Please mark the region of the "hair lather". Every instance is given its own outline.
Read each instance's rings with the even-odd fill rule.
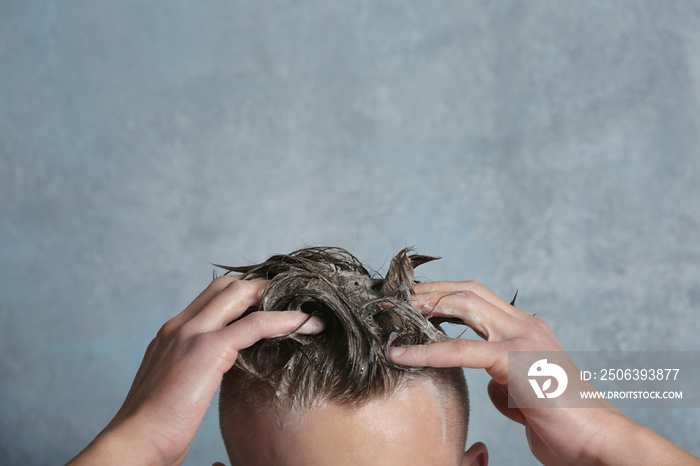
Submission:
[[[450,371],[428,368],[413,368],[395,365],[390,359],[388,353],[390,347],[443,341],[449,339],[438,326],[439,320],[432,322],[411,304],[410,297],[414,290],[414,268],[421,264],[438,258],[414,254],[407,247],[392,259],[385,278],[375,277],[352,255],[344,249],[335,247],[314,247],[271,257],[263,263],[241,267],[218,266],[229,271],[243,273],[243,279],[270,279],[260,305],[249,309],[246,313],[255,312],[297,310],[320,317],[326,321],[326,329],[318,335],[302,335],[294,333],[260,341],[251,347],[240,351],[236,364],[226,376],[234,384],[241,384],[241,378],[251,384],[265,383],[273,389],[278,399],[297,407],[308,407],[318,400],[357,405],[391,392],[400,384],[419,376],[429,376],[442,380],[463,377],[461,370]]]

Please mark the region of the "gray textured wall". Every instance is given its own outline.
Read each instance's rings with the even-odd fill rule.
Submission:
[[[544,317],[570,350],[619,349],[700,350],[700,184],[700,107],[700,7],[693,1],[296,1],[155,1],[2,0],[0,10],[0,464],[57,464],[73,456],[105,425],[122,402],[148,342],[163,322],[183,308],[211,280],[212,262],[243,264],[308,244],[344,245],[377,269],[385,269],[388,257],[407,244],[445,259],[421,269],[425,279],[478,279],[507,298],[520,287],[519,307]],[[532,464],[522,429],[499,415],[485,396],[486,376],[469,371],[475,409],[470,437],[490,445],[493,464]],[[640,409],[630,415],[699,455],[700,411]],[[212,409],[192,447],[187,464],[208,464],[225,456]]]

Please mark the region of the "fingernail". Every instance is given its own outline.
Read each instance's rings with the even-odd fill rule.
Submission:
[[[299,329],[298,333],[318,333],[325,329],[326,325],[324,320],[318,316],[313,316]]]
[[[406,348],[404,347],[394,347],[396,348],[391,348],[389,352],[390,353],[390,357],[395,358],[400,356],[406,352]]]

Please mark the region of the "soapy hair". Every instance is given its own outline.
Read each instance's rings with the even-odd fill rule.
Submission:
[[[401,251],[392,259],[385,278],[374,276],[352,255],[344,249],[333,247],[314,247],[272,257],[260,264],[241,267],[218,266],[230,272],[243,273],[242,279],[266,279],[271,280],[263,293],[261,304],[250,309],[245,313],[296,310],[320,317],[326,322],[326,329],[318,335],[290,334],[260,341],[251,347],[240,351],[235,365],[224,377],[221,394],[222,404],[251,392],[268,393],[277,403],[298,409],[309,408],[316,402],[330,402],[359,407],[369,401],[385,396],[417,379],[429,379],[463,407],[468,417],[468,394],[463,372],[460,368],[437,369],[398,366],[391,361],[388,352],[391,347],[423,344],[448,340],[437,321],[424,315],[411,304],[410,297],[414,290],[414,268],[421,264],[438,258],[410,253],[410,248]]]

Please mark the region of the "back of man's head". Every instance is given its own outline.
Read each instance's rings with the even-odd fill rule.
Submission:
[[[301,464],[310,461],[300,440],[316,445],[314,455],[325,448],[336,464],[365,461],[373,449],[387,449],[393,457],[406,454],[411,447],[422,448],[413,437],[428,438],[432,435],[447,448],[454,448],[455,461],[463,450],[466,439],[469,409],[466,383],[461,369],[411,368],[394,365],[387,354],[390,347],[443,341],[448,339],[439,327],[411,305],[410,296],[414,290],[414,267],[435,258],[409,254],[406,248],[393,258],[385,278],[373,278],[356,258],[341,248],[307,248],[285,255],[275,255],[262,264],[245,267],[226,267],[229,271],[242,272],[244,279],[262,278],[271,280],[263,295],[261,305],[248,312],[298,310],[321,317],[326,323],[325,331],[317,335],[292,334],[262,341],[240,352],[235,366],[223,378],[220,399],[220,421],[225,443],[233,464],[261,464],[280,461],[280,448],[287,464]],[[424,432],[434,420],[437,432]],[[340,440],[334,438],[332,429],[341,429]]]

